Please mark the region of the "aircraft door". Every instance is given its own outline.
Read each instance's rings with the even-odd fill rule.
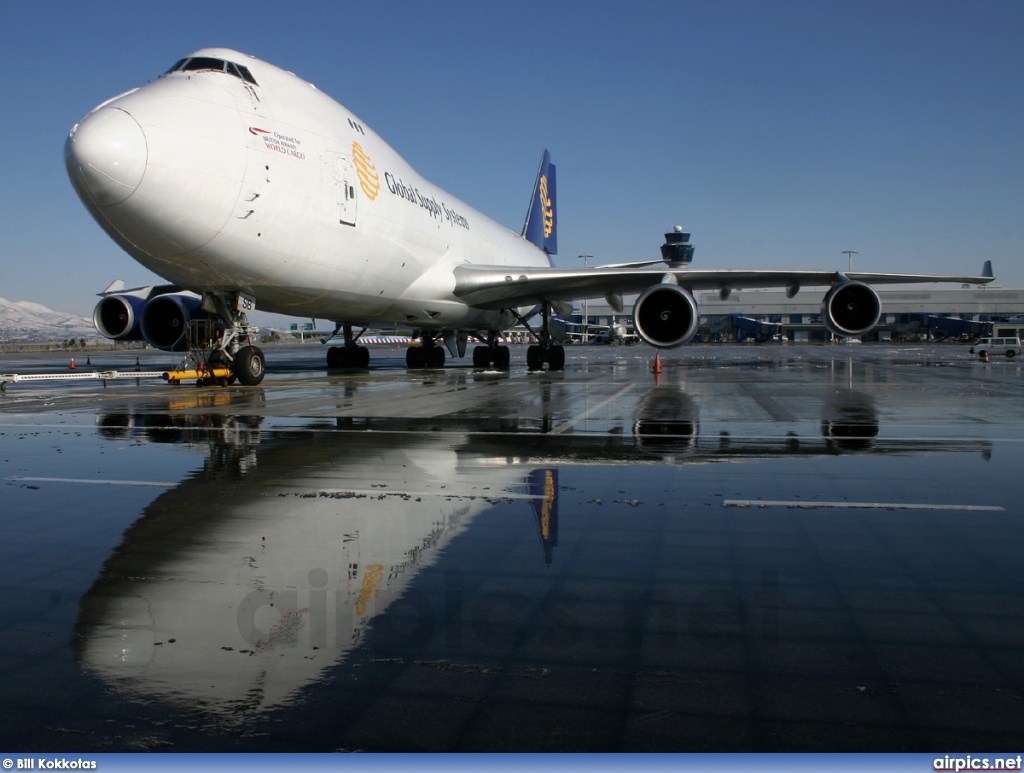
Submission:
[[[357,201],[356,196],[356,172],[352,161],[339,155],[330,154],[323,159],[323,168],[329,211],[331,220],[341,225],[354,226],[356,222]]]

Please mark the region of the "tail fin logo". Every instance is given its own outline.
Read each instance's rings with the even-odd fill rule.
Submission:
[[[528,211],[522,234],[525,239],[546,252],[549,256],[557,253],[557,216],[556,193],[556,168],[550,159],[550,154],[545,149],[535,180]]]
[[[380,188],[379,177],[374,166],[358,142],[352,142],[352,155],[362,192],[371,201],[377,198]]]
[[[539,183],[539,194],[543,216],[543,226],[545,238],[551,237],[554,227],[554,212],[551,199],[548,190],[548,180],[547,175],[541,175]]]

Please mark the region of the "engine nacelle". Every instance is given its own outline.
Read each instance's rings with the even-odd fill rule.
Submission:
[[[140,326],[142,335],[149,344],[157,348],[169,351],[186,351],[186,334],[189,321],[206,318],[208,314],[201,307],[201,298],[193,293],[170,293],[156,296],[147,302],[142,313]]]
[[[140,317],[146,302],[145,298],[134,295],[124,294],[118,294],[103,297],[94,309],[93,316],[93,324],[97,331],[105,337],[116,340],[142,340],[143,336],[140,329]]]
[[[881,304],[877,293],[868,285],[858,281],[849,280],[833,286],[825,296],[822,303],[821,314],[826,327],[836,335],[849,337],[860,335],[869,331],[877,324],[881,315]]]
[[[638,335],[647,343],[658,348],[673,348],[686,343],[693,337],[697,330],[699,322],[698,306],[694,298],[686,289],[672,283],[664,283],[650,287],[640,295],[633,307],[633,320]]]

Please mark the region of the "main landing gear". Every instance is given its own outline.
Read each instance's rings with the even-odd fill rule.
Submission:
[[[422,344],[408,347],[406,354],[407,367],[411,369],[430,368],[441,368],[445,365],[446,356],[444,348],[437,345],[433,338],[425,335]]]
[[[539,340],[539,344],[529,346],[527,353],[527,364],[530,371],[542,370],[546,363],[550,371],[562,371],[565,366],[565,348],[556,342],[552,334],[551,306],[543,302],[524,317],[513,310],[506,310]],[[473,348],[473,367],[477,369],[493,368],[506,371],[510,369],[510,351],[508,346],[499,343],[499,330],[490,330],[485,334],[481,332],[473,333],[478,340],[486,340],[485,344]],[[445,350],[436,340],[438,333],[420,330],[414,336],[422,338],[422,344],[408,347],[406,355],[407,368],[414,369],[443,367],[445,362]],[[446,329],[441,333],[448,350],[463,357],[466,347],[466,334]],[[542,324],[539,331],[530,327],[528,319],[538,313],[542,314]]]
[[[538,371],[543,369],[544,364],[548,365],[548,371],[563,371],[565,364],[565,351],[563,346],[555,342],[551,334],[551,310],[549,304],[542,303],[539,310],[542,315],[542,325],[540,331],[532,331],[525,318],[519,317],[519,321],[530,330],[539,339],[540,343],[529,347],[527,351],[527,366],[530,371]]]
[[[473,353],[473,364],[474,368],[484,369],[492,367],[497,370],[510,370],[510,351],[508,346],[499,344],[496,330],[488,333],[486,345],[475,346]]]
[[[464,356],[468,337],[463,333],[447,330],[442,332],[445,346],[440,346],[433,333],[419,330],[414,336],[422,338],[422,343],[408,347],[406,354],[407,367],[411,369],[432,368],[440,368],[444,366],[446,358],[446,348],[457,353],[459,357]],[[498,332],[492,331],[486,335],[487,343],[473,348],[473,368],[483,369],[492,367],[498,370],[508,370],[510,366],[510,355],[509,348],[498,343]],[[474,335],[480,340],[485,340],[482,332]]]
[[[565,351],[563,346],[549,343],[546,348],[543,343],[539,345],[531,345],[527,351],[527,366],[530,371],[542,370],[546,362],[550,371],[563,371],[565,364]]]
[[[365,331],[364,327],[357,336],[353,336],[351,324],[336,323],[335,330],[325,342],[334,338],[341,329],[343,333],[345,342],[342,347],[332,346],[327,350],[327,368],[332,369],[363,368],[369,367],[370,353],[367,347],[358,345],[358,339]]]

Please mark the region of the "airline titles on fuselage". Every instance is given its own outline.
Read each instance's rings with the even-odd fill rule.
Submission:
[[[255,135],[259,136],[264,142],[267,149],[271,150],[303,160],[305,159],[305,154],[297,148],[302,142],[296,138],[265,130],[255,127],[250,127],[250,132]]]
[[[439,204],[434,197],[425,197],[418,189],[405,185],[401,179],[396,177],[389,172],[385,172],[384,178],[387,188],[391,193],[412,203],[417,204],[436,219],[442,219],[452,227],[458,226],[466,229],[470,228],[467,218],[449,208],[443,203]]]
[[[456,211],[447,207],[443,202],[439,204],[433,196],[428,198],[417,189],[388,172],[384,172],[385,183],[391,193],[412,203],[417,204],[434,218],[448,223],[450,227],[459,227],[469,230],[470,226],[467,218]],[[268,149],[303,160],[307,157],[299,148],[302,141],[294,137],[251,126],[248,131],[262,139]],[[353,143],[353,161],[363,174],[369,174],[373,169],[368,157],[358,143]],[[373,196],[367,194],[371,201],[376,198],[376,190]],[[363,191],[367,193],[367,186],[363,185]]]

